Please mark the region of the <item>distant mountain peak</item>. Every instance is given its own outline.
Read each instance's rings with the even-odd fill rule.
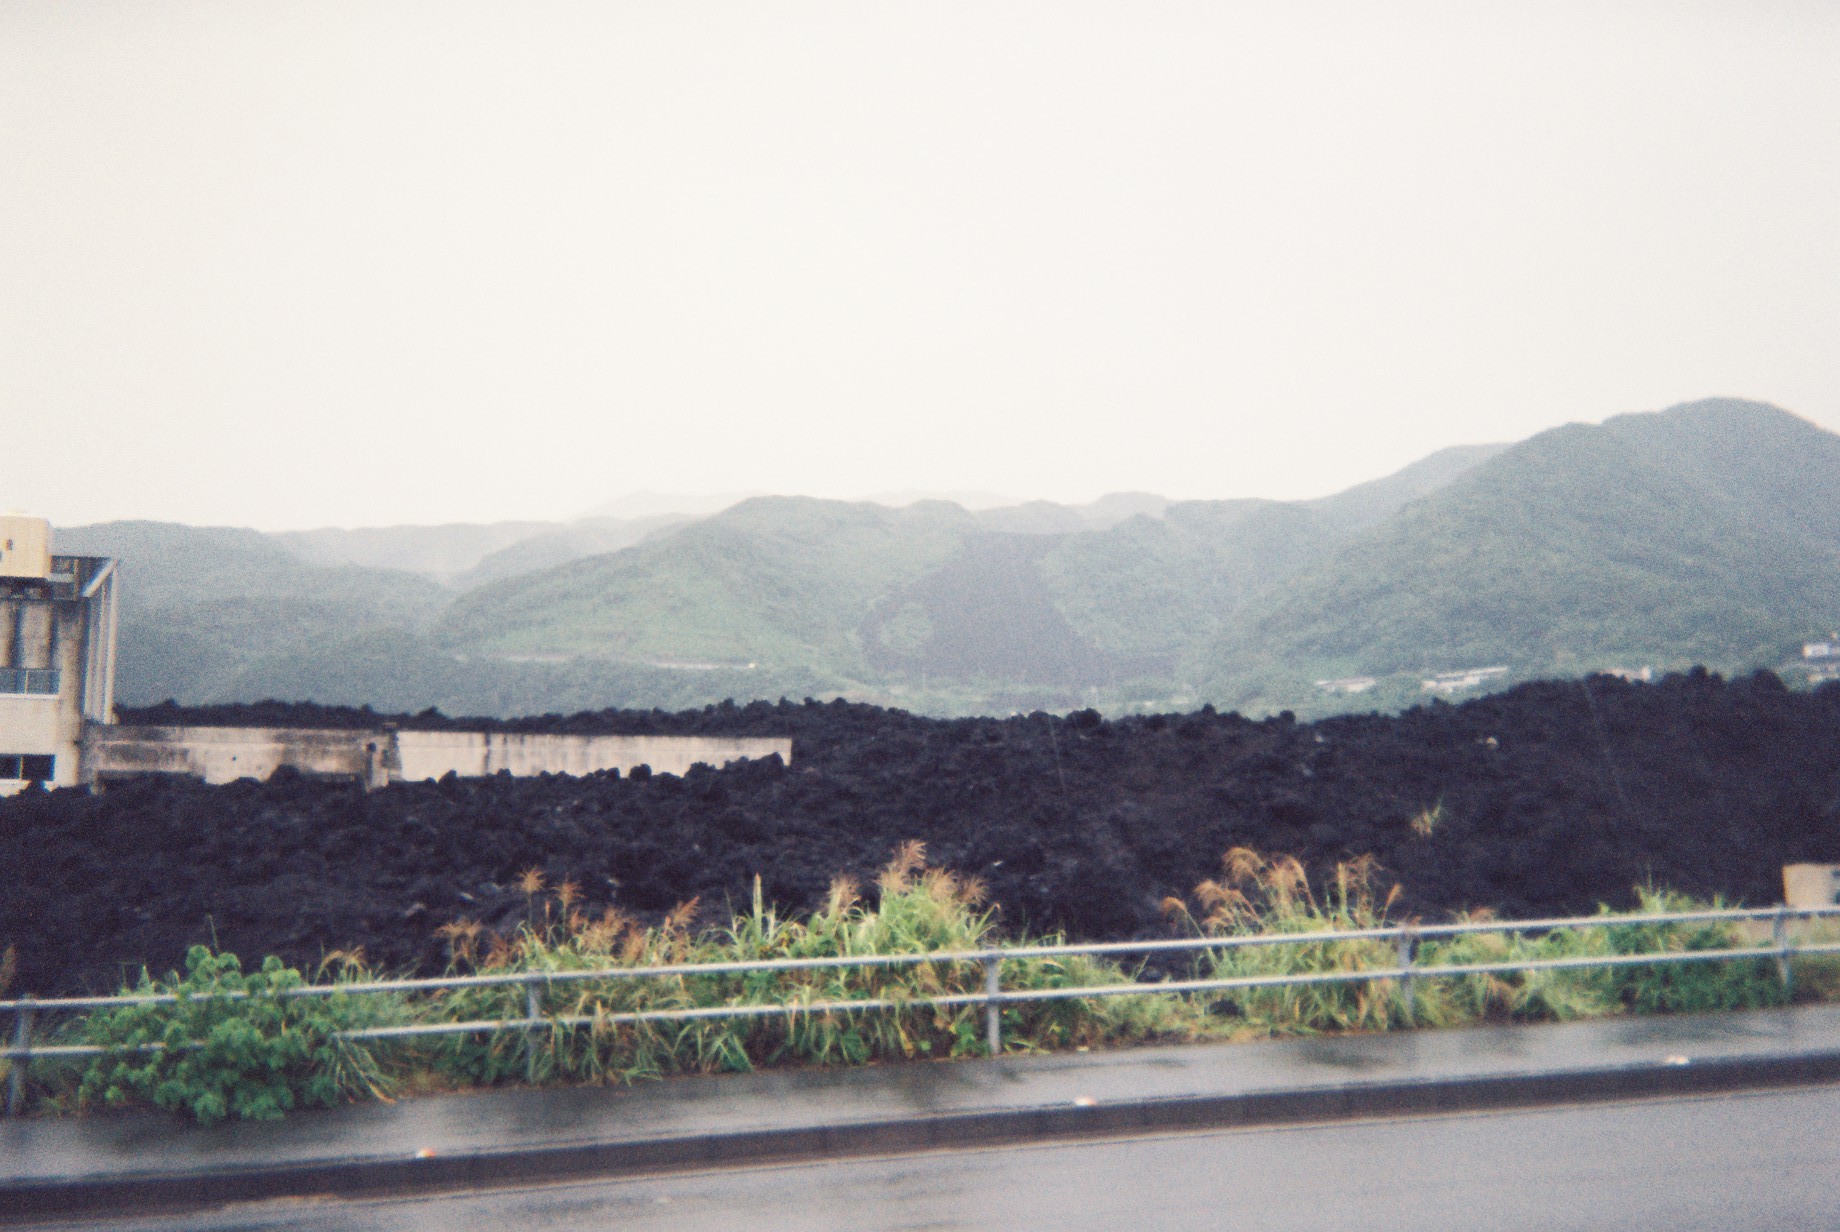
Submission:
[[[1331,526],[1352,533],[1380,523],[1406,504],[1445,487],[1513,447],[1506,442],[1446,447],[1387,476],[1305,503]]]
[[[664,493],[652,491],[638,491],[614,498],[581,514],[581,518],[606,518],[635,519],[668,515],[689,516],[705,516],[715,514],[745,500],[766,494],[758,491],[737,491],[713,493]]]
[[[1757,418],[1761,417],[1782,420],[1802,420],[1800,416],[1770,402],[1729,396],[1714,396],[1676,404],[1657,412],[1633,412],[1615,417],[1620,419],[1712,417]]]
[[[1667,670],[1697,663],[1737,670],[1773,661],[1840,612],[1840,437],[1771,403],[1716,398],[1550,429],[1502,450],[1338,552],[1333,560],[1286,590],[1221,648],[1223,678],[1236,660],[1312,668],[1323,676],[1378,675],[1437,664],[1512,662],[1517,672],[1565,674],[1636,662]]]
[[[1012,506],[1022,503],[1012,497],[981,490],[931,490],[909,489],[868,495],[860,499],[871,503],[899,508],[922,502],[948,502],[974,512],[988,509]]]
[[[1769,402],[1720,395],[1672,405],[1660,411],[1641,411],[1620,413],[1604,420],[1601,425],[1569,424],[1564,428],[1583,429],[1601,428],[1620,433],[1658,433],[1688,431],[1738,433],[1769,432],[1826,432],[1811,421]]]

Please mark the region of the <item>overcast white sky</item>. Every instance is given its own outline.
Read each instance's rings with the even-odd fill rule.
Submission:
[[[0,502],[67,523],[131,516],[276,528],[571,515],[632,489],[860,494],[899,489],[980,489],[1070,501],[1130,488],[1184,497],[1318,496],[1439,449],[1719,393],[1762,398],[1840,428],[1840,3],[1281,3],[608,3],[0,3]]]

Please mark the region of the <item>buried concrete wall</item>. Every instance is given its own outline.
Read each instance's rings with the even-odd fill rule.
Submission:
[[[154,773],[184,774],[216,785],[244,778],[265,779],[284,764],[307,774],[357,777],[374,786],[383,781],[380,753],[387,742],[384,732],[267,728],[131,726],[93,725],[86,734],[84,753],[85,778],[89,780]]]
[[[790,738],[734,738],[534,735],[498,733],[92,725],[86,734],[84,776],[89,781],[151,773],[184,774],[214,784],[244,778],[264,779],[284,765],[309,775],[353,777],[374,788],[396,781],[440,778],[450,772],[465,778],[506,772],[518,777],[552,773],[579,775],[608,770],[629,771],[642,763],[658,773],[684,774],[698,762],[717,767],[745,758],[759,759],[776,754],[790,764],[792,750]]]
[[[504,733],[402,731],[396,735],[401,765],[396,777],[411,781],[441,777],[450,771],[463,777],[495,774],[502,770],[517,776],[557,773],[580,775],[615,769],[625,772],[641,764],[655,772],[682,775],[697,763],[719,767],[743,758],[760,759],[776,754],[791,763],[791,739],[640,736],[583,736]]]

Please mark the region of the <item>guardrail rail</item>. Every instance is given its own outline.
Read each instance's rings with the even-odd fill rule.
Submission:
[[[522,986],[525,991],[525,1016],[505,1019],[404,1024],[339,1031],[342,1040],[386,1040],[457,1034],[524,1033],[534,1067],[536,1038],[543,1031],[642,1023],[983,1006],[986,1052],[1002,1052],[1002,1007],[1036,1001],[1151,995],[1177,995],[1341,983],[1399,981],[1409,1010],[1414,980],[1486,974],[1773,959],[1784,987],[1791,987],[1793,958],[1840,953],[1840,943],[1796,944],[1789,927],[1797,921],[1840,917],[1840,905],[1824,907],[1783,907],[1394,925],[1369,929],[1245,934],[1078,944],[1001,946],[986,949],[689,964],[633,965],[574,971],[540,970],[498,974],[315,984],[255,995],[280,998],[399,994],[463,988]],[[974,964],[984,972],[983,991],[925,996],[818,1001],[740,1002],[715,1006],[578,1015],[545,1012],[543,992],[565,984],[920,964]],[[1208,979],[1141,981],[1063,988],[1004,990],[1001,980],[1003,963],[1021,959],[1220,951],[1255,947],[1357,941],[1393,942],[1398,961],[1391,967]],[[1769,943],[1751,946],[1461,964],[1415,962],[1420,942],[1463,935],[1696,923],[1768,921],[1772,925]],[[159,1050],[164,1044],[128,1046],[33,1044],[34,1031],[45,1018],[119,1006],[178,1003],[183,996],[171,993],[0,1000],[0,1012],[13,1015],[11,1042],[0,1058],[11,1062],[5,1112],[14,1116],[21,1105],[25,1070],[33,1059],[68,1059]],[[253,994],[227,991],[213,996],[240,1000]]]

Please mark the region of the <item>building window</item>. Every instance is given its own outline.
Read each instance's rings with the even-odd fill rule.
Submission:
[[[60,672],[56,669],[13,668],[0,668],[0,694],[57,695],[60,691]]]
[[[0,754],[0,780],[20,780],[50,782],[55,776],[55,755],[44,755]]]

